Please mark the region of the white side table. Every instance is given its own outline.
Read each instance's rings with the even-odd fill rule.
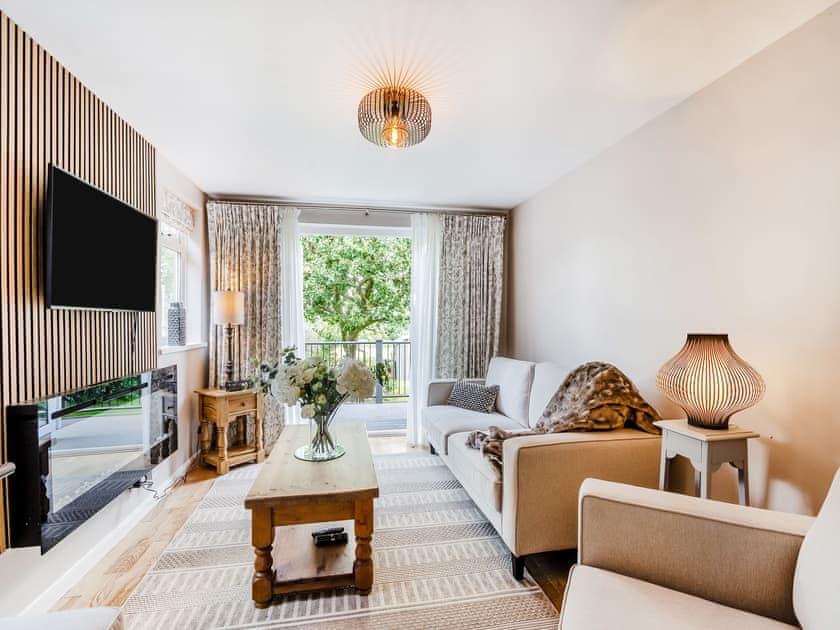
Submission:
[[[759,437],[758,433],[730,424],[727,430],[706,429],[689,425],[686,420],[662,420],[654,423],[662,429],[660,473],[659,487],[661,491],[667,489],[670,477],[670,462],[678,454],[689,459],[695,471],[695,493],[702,498],[709,498],[711,486],[711,475],[724,463],[728,463],[738,470],[739,502],[743,505],[749,505],[748,457],[747,440]]]

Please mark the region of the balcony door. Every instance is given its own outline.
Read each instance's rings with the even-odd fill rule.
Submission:
[[[371,435],[405,434],[410,390],[411,348],[410,337],[411,227],[345,225],[302,222],[300,231],[303,260],[303,304],[305,328],[305,355],[320,357],[331,366],[337,366],[347,358],[356,359],[372,368],[379,362],[386,366],[388,377],[385,387],[378,385],[372,398],[359,403],[344,403],[336,416],[336,423],[363,421]]]

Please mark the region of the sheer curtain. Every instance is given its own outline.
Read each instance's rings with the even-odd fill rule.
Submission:
[[[299,208],[288,207],[283,218],[281,233],[281,336],[283,347],[295,346],[301,356],[304,352],[305,346],[303,295],[303,262],[299,223]],[[302,422],[299,406],[286,407],[286,421],[293,424]]]
[[[439,270],[441,249],[441,220],[439,216],[431,213],[418,213],[411,216],[412,232],[411,292],[410,298],[411,310],[410,338],[411,342],[411,356],[410,399],[408,407],[407,441],[410,445],[420,445],[423,441],[423,431],[420,411],[425,404],[426,390],[429,381],[435,378],[435,369]]]

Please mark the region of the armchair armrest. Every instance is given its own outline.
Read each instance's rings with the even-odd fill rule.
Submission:
[[[430,381],[427,389],[426,406],[446,405],[454,385],[458,379],[436,379]],[[462,379],[468,382],[483,383],[485,379]]]
[[[800,545],[814,518],[806,516],[769,511],[587,478],[580,488],[578,562],[625,575],[787,623],[796,623],[792,599],[794,573]]]

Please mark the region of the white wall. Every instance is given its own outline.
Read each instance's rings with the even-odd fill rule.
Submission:
[[[156,163],[156,179],[158,206],[160,208],[166,191],[176,195],[194,210],[195,226],[188,240],[185,263],[185,305],[187,321],[187,345],[184,349],[162,348],[158,363],[159,367],[176,365],[178,373],[179,401],[179,449],[175,456],[177,464],[183,462],[197,452],[198,436],[198,417],[196,389],[207,387],[208,369],[209,305],[209,262],[205,194],[178,170],[158,151]]]
[[[610,360],[626,372],[664,416],[681,417],[679,409],[663,399],[653,384],[657,368],[680,348],[687,332],[728,332],[735,349],[765,377],[768,391],[763,402],[733,420],[763,434],[750,449],[753,504],[783,510],[813,514],[819,508],[840,458],[840,145],[840,86],[836,66],[840,55],[840,11],[835,6],[515,209],[513,220],[509,335],[513,354],[523,358],[558,361],[571,366],[590,360]],[[714,497],[735,498],[731,474],[717,474]]]

